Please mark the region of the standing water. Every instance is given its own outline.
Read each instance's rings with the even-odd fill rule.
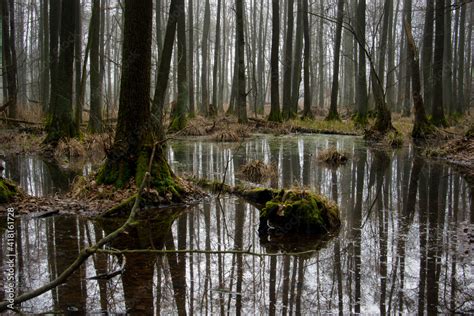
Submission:
[[[239,167],[250,160],[258,159],[276,166],[276,176],[264,184],[276,188],[299,187],[317,192],[336,200],[341,210],[342,227],[338,235],[328,240],[320,240],[304,237],[294,240],[258,238],[259,210],[235,196],[213,195],[194,206],[176,211],[177,219],[173,222],[152,218],[144,220],[107,246],[109,250],[130,249],[187,250],[179,253],[100,253],[92,257],[64,285],[22,304],[20,309],[26,313],[75,311],[150,314],[285,314],[414,313],[421,311],[429,313],[474,312],[474,273],[469,239],[474,217],[472,187],[449,165],[427,161],[417,156],[412,146],[395,151],[367,148],[364,141],[356,137],[311,135],[278,137],[260,136],[239,144],[217,143],[203,140],[175,141],[168,146],[168,159],[177,174],[188,175],[227,182],[232,185],[239,183]],[[17,281],[19,294],[37,288],[55,278],[73,261],[80,250],[90,245],[120,225],[122,221],[90,220],[80,217],[59,216],[42,219],[25,217],[17,219]],[[316,156],[331,145],[349,155],[349,162],[336,169],[319,162]],[[37,168],[26,178],[34,181],[44,194],[52,192],[43,168]],[[11,178],[23,179],[26,168],[8,168]],[[2,237],[1,259],[5,248],[4,223],[2,219],[0,229]],[[30,163],[42,163],[37,159]]]

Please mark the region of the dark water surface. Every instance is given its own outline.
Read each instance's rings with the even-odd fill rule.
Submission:
[[[313,136],[261,136],[240,144],[221,144],[197,139],[190,141],[175,141],[169,146],[168,159],[177,173],[219,180],[223,178],[231,185],[239,182],[239,167],[248,160],[257,159],[277,164],[278,175],[265,184],[274,187],[303,187],[323,194],[337,201],[340,207],[343,226],[337,236],[325,241],[303,238],[295,240],[260,240],[257,233],[259,221],[257,209],[240,199],[230,196],[212,196],[199,204],[184,210],[172,224],[152,219],[145,220],[109,245],[112,249],[162,249],[207,250],[207,253],[156,254],[152,253],[96,254],[64,285],[22,304],[21,310],[27,313],[75,311],[150,314],[353,314],[416,313],[421,310],[430,313],[474,312],[474,275],[472,249],[474,211],[472,187],[450,166],[417,158],[412,147],[390,152],[367,148],[359,137]],[[93,221],[78,217],[55,217],[40,219],[24,217],[17,219],[17,286],[19,294],[38,287],[54,278],[72,262],[79,251],[115,229],[121,223],[114,221]],[[30,194],[39,195],[50,194],[58,188],[67,188],[67,175],[54,175],[38,158],[19,158],[18,168],[7,162],[6,174],[19,182]],[[333,170],[316,159],[319,151],[332,145],[351,155],[348,164]],[[0,223],[2,259],[5,249],[4,218]],[[109,277],[96,280],[90,278],[105,274]],[[4,295],[0,285],[0,299]]]

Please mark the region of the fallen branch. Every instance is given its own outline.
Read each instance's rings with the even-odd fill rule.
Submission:
[[[150,176],[150,172],[147,172],[141,184],[136,198],[133,207],[127,220],[122,226],[99,241],[95,244],[81,251],[75,261],[54,280],[51,282],[35,290],[23,294],[17,297],[11,302],[5,301],[0,303],[0,312],[5,310],[12,306],[23,302],[29,300],[42,294],[66,282],[69,277],[92,255],[105,245],[122,233],[131,226],[132,226],[140,204],[141,195]]]
[[[9,122],[18,123],[30,125],[41,125],[44,123],[39,122],[35,122],[27,121],[19,119],[10,118],[4,117],[0,117],[0,121],[4,121]],[[0,110],[0,114],[2,112],[1,108]]]

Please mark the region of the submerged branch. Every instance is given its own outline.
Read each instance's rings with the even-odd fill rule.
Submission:
[[[13,304],[15,305],[31,299],[40,295],[66,282],[69,277],[92,255],[105,245],[122,233],[133,224],[136,215],[139,208],[141,195],[150,176],[150,172],[147,172],[141,184],[130,215],[125,223],[120,227],[99,241],[94,245],[84,249],[80,252],[75,261],[55,279],[51,282],[39,288],[23,294],[15,298],[14,299]],[[11,306],[11,302],[5,301],[0,303],[0,311],[3,311],[7,309]]]

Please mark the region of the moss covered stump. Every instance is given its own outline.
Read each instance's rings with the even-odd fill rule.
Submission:
[[[5,203],[11,202],[15,196],[19,193],[19,191],[17,187],[14,183],[7,179],[0,177],[0,204]]]
[[[335,203],[320,195],[306,191],[290,190],[280,190],[272,199],[266,202],[264,207],[260,210],[260,224],[259,231],[260,235],[273,234],[283,235],[292,234],[311,234],[322,235],[334,231],[339,228],[341,224],[338,207]]]

